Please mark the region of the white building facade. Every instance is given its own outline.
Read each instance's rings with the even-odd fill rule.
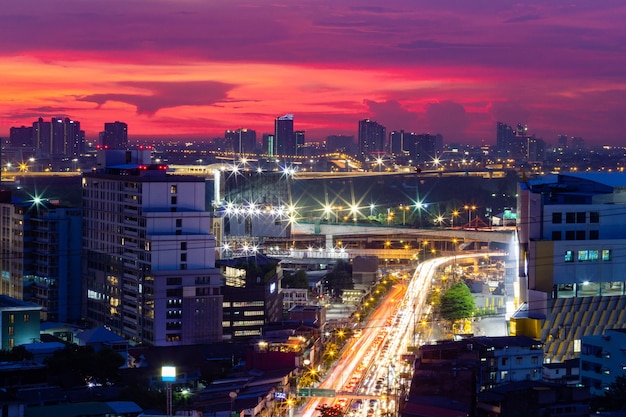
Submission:
[[[99,171],[94,173],[85,173],[83,177],[83,248],[84,316],[91,325],[105,325],[115,332],[135,342],[158,346],[164,346],[203,343],[221,340],[222,328],[222,297],[220,293],[221,277],[215,266],[215,238],[210,232],[211,218],[205,207],[205,181],[199,177],[168,175],[166,166],[150,164],[149,155],[140,151],[109,151],[99,156]]]

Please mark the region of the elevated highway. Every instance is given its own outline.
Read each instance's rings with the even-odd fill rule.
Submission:
[[[292,223],[292,235],[312,235],[325,236],[327,242],[332,242],[333,237],[352,236],[391,236],[395,238],[404,236],[423,239],[451,241],[457,239],[466,242],[488,242],[507,243],[511,242],[514,230],[509,228],[419,228],[363,224],[306,222]]]

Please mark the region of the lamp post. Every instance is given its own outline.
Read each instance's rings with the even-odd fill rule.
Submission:
[[[410,207],[408,206],[400,205],[399,208],[402,211],[403,219],[402,225],[405,226],[406,220],[406,211],[410,209]]]
[[[454,218],[458,216],[459,214],[458,210],[453,210],[451,214],[451,228],[454,229]]]
[[[476,210],[476,206],[474,205],[465,205],[464,207],[468,212],[468,227],[471,227],[472,220],[471,218],[471,214],[472,210]]]

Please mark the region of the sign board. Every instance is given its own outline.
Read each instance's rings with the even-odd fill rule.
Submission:
[[[176,367],[172,366],[162,366],[161,378],[162,382],[175,382],[176,380]]]
[[[331,389],[307,388],[299,388],[296,394],[300,397],[318,397],[335,398],[336,394],[335,390]]]

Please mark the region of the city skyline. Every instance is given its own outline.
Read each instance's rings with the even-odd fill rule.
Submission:
[[[622,47],[626,32],[621,22],[626,16],[626,7],[620,1],[570,3],[533,1],[522,4],[509,4],[488,0],[470,3],[450,0],[440,3],[400,0],[385,3],[366,1],[285,3],[260,1],[208,2],[193,1],[152,3],[113,1],[106,9],[95,3],[66,0],[52,3],[33,0],[5,5],[1,13],[0,41],[2,57],[3,88],[0,92],[0,136],[8,136],[10,126],[31,125],[36,118],[67,117],[80,121],[88,139],[96,139],[105,122],[121,120],[129,124],[128,138],[169,137],[208,139],[224,135],[225,130],[243,127],[262,133],[272,132],[274,120],[284,114],[294,114],[294,129],[306,131],[307,142],[339,134],[356,136],[359,121],[368,118],[386,127],[387,131],[400,130],[443,135],[446,142],[495,144],[496,122],[528,124],[530,133],[556,144],[557,134],[583,137],[590,145],[623,143],[626,128],[625,59]]]

